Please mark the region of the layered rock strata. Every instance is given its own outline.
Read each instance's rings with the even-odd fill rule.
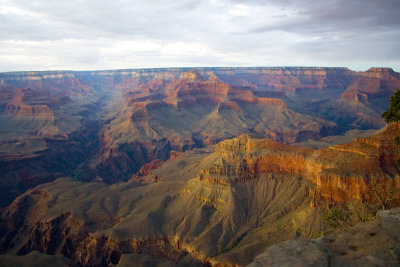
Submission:
[[[323,217],[323,211],[342,206],[353,201],[363,204],[396,206],[400,204],[399,171],[392,160],[400,154],[399,147],[393,144],[393,137],[400,131],[400,124],[390,124],[376,136],[368,138],[358,138],[352,143],[319,150],[292,147],[270,140],[252,138],[246,135],[220,142],[213,153],[202,150],[189,151],[177,159],[167,161],[158,168],[142,168],[143,182],[153,175],[161,178],[155,183],[123,183],[112,185],[101,183],[84,183],[63,178],[28,191],[1,212],[0,229],[0,251],[12,255],[28,255],[36,250],[51,255],[62,254],[76,265],[99,266],[137,261],[173,262],[178,264],[227,266],[248,264],[257,256],[273,245],[300,236],[309,238],[317,236],[327,230]],[[324,258],[319,245],[301,241],[300,245],[310,249]],[[391,220],[383,220],[381,226],[393,235],[397,234]],[[342,243],[334,241],[327,245],[332,251],[340,249]],[[382,259],[368,250],[372,260]],[[354,260],[339,256],[337,260]],[[355,251],[362,246],[357,243]]]

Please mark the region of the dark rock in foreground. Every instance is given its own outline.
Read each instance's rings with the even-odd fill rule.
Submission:
[[[322,267],[347,266],[400,266],[400,208],[378,211],[376,221],[361,223],[344,231],[338,231],[318,239],[308,240],[301,238],[280,243],[269,248],[262,254],[256,257],[253,263],[247,266],[250,267],[269,266],[274,267],[305,267],[318,266]]]

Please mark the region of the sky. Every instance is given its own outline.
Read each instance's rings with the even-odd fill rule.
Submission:
[[[400,72],[400,0],[247,0],[176,0],[172,1],[156,0],[0,0],[0,72],[30,70],[86,70],[169,67],[302,66],[330,66],[347,67],[354,70],[366,70],[371,67],[390,67]]]

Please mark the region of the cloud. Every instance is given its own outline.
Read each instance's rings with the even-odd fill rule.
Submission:
[[[190,66],[270,66],[275,65],[334,66],[347,66],[354,69],[366,69],[372,66],[387,66],[399,70],[400,30],[400,1],[396,0],[329,0],[325,1],[305,0],[292,1],[286,0],[249,0],[207,0],[203,1],[183,0],[172,1],[152,0],[85,0],[54,1],[36,0],[0,0],[0,71],[59,69],[99,69],[145,67]]]

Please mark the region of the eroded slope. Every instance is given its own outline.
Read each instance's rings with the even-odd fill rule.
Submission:
[[[291,147],[271,140],[256,139],[244,136],[220,142],[213,153],[202,150],[189,151],[182,156],[147,173],[161,178],[148,184],[133,182],[111,185],[100,183],[82,183],[65,178],[39,186],[17,198],[11,205],[2,211],[0,224],[0,249],[4,253],[25,255],[35,250],[48,254],[62,254],[77,264],[88,265],[126,264],[131,260],[161,262],[165,261],[193,265],[216,264],[220,263],[245,265],[271,245],[301,235],[307,237],[317,236],[327,230],[321,211],[352,201],[381,205],[381,200],[390,196],[390,205],[399,205],[400,197],[399,173],[393,162],[393,157],[399,156],[399,148],[393,144],[393,136],[399,132],[400,124],[390,124],[374,138],[356,139],[354,143],[321,150]]]
[[[294,142],[313,147],[326,146],[349,141],[349,137],[361,136],[385,125],[379,114],[387,108],[389,96],[400,86],[399,74],[390,69],[373,68],[365,72],[356,72],[343,68],[291,68],[274,67],[270,68],[203,68],[145,69],[84,72],[62,71],[0,73],[0,182],[0,206],[8,205],[15,197],[27,189],[62,176],[72,176],[83,181],[101,180],[110,183],[129,180],[143,165],[156,160],[167,160],[174,151],[184,151],[199,147],[206,147],[228,138],[246,134],[288,143]],[[347,136],[331,136],[348,132]]]

